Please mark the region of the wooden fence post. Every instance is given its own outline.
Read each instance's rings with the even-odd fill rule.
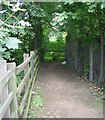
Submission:
[[[89,78],[90,82],[93,82],[93,44],[92,41],[90,45],[89,56]]]
[[[30,63],[32,68],[33,66],[34,68],[33,63],[34,65],[34,60],[33,56]],[[30,56],[34,55],[34,51],[30,51]],[[31,70],[31,77],[32,77],[34,70]]]
[[[29,68],[29,63],[25,66],[24,71],[24,76],[26,74]],[[25,61],[29,58],[29,54],[25,54],[24,52],[23,57],[24,62]],[[27,89],[27,86],[29,82],[30,78],[28,75],[25,86],[25,89]]]
[[[0,82],[0,102],[2,105],[8,95],[8,82],[2,89],[2,81],[1,80]],[[7,74],[6,61],[5,60],[1,60],[0,63],[0,80],[4,79],[2,78]],[[10,110],[8,107],[8,110],[7,110],[5,115],[4,118],[9,118],[10,116]]]
[[[15,72],[16,64],[15,62],[12,63],[7,63],[7,70],[13,70],[12,77],[9,82],[9,91],[12,91],[13,92],[13,96],[14,96],[10,106],[10,109],[11,117],[15,118],[13,117],[18,118],[18,106],[16,94],[17,89],[16,80],[16,76]],[[12,114],[13,114],[13,115],[12,116]]]

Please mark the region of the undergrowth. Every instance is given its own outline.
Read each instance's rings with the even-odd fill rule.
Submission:
[[[33,96],[32,94],[32,99],[30,105],[29,113],[28,117],[31,118],[40,118],[41,116],[41,109],[43,105],[43,101],[41,95],[41,90],[38,86],[35,91],[32,92]]]
[[[99,99],[105,99],[105,93],[104,95],[105,91],[105,84],[101,85],[102,86],[97,86],[97,84],[93,83],[95,84],[91,84],[90,87],[92,95],[97,97]]]

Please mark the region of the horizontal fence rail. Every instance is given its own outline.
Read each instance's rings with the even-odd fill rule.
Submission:
[[[23,55],[24,61],[23,63],[16,67],[16,63],[15,62],[11,63],[6,63],[6,61],[4,60],[0,61],[0,120],[3,118],[17,118],[22,117],[27,118],[29,107],[31,99],[33,89],[35,81],[36,80],[39,68],[39,54],[40,54],[39,50],[37,51],[31,51],[29,57],[29,54],[25,54]]]

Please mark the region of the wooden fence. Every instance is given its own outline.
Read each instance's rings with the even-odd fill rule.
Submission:
[[[29,57],[29,54],[24,54],[24,62],[18,66],[16,68],[16,63],[6,63],[6,61],[4,60],[0,61],[0,120],[3,118],[18,118],[22,116],[23,118],[27,118],[30,102],[34,85],[34,83],[36,79],[39,68],[39,51],[34,51],[36,52],[31,51]],[[18,77],[21,76],[23,77]],[[18,81],[18,86],[17,84]]]

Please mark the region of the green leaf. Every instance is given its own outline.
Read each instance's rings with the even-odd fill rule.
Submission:
[[[18,22],[20,23],[18,24],[21,24],[23,26],[30,26],[30,23],[28,22],[26,22],[22,20]]]
[[[1,3],[7,6],[10,2],[11,1],[1,0],[3,2]]]
[[[5,48],[0,47],[0,52],[3,52],[7,49]]]
[[[66,4],[70,3],[68,4],[72,4],[76,1],[72,0],[66,0],[65,3]]]
[[[101,5],[101,9],[104,9],[105,7],[105,0]]]
[[[6,10],[2,10],[1,12],[0,10],[0,14],[2,14],[6,12]]]
[[[7,47],[10,49],[18,49],[18,44],[23,42],[21,42],[21,41],[14,37],[9,37],[8,39],[4,41],[4,43],[6,46]]]
[[[1,27],[4,23],[1,19],[0,21],[0,25]]]
[[[0,54],[0,60],[3,60],[3,57],[1,51]]]
[[[4,58],[9,59],[11,58],[11,53],[8,51],[4,53],[3,56]]]

